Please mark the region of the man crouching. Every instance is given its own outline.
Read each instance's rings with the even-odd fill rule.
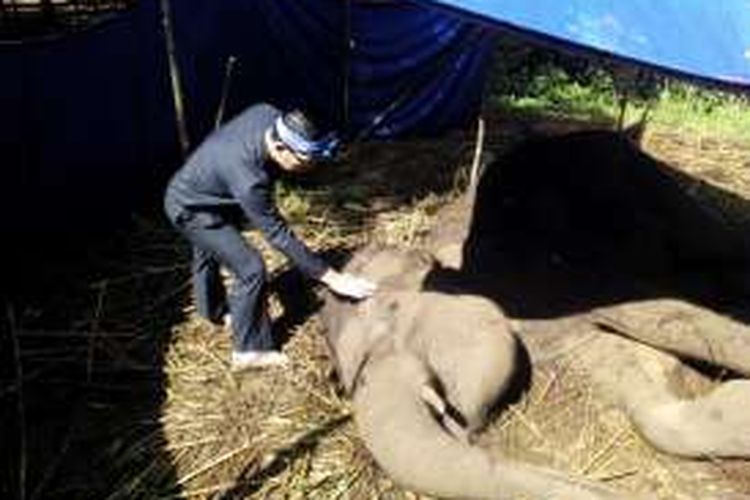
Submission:
[[[271,245],[283,253],[306,275],[321,282],[337,294],[355,299],[364,299],[374,292],[375,284],[351,274],[337,272],[294,235],[276,209],[273,197],[273,185],[281,171],[297,173],[307,172],[317,164],[334,156],[338,143],[334,134],[322,134],[302,112],[296,110],[285,114],[269,104],[258,104],[249,108],[209,136],[192,154],[183,167],[174,174],[167,187],[164,200],[165,212],[172,223],[193,245],[192,275],[198,313],[213,323],[222,323],[227,313],[231,323],[233,340],[232,369],[238,370],[285,364],[288,360],[285,354],[275,349],[269,317],[265,307],[266,276],[262,256],[241,236],[241,215],[262,232]],[[219,271],[223,264],[232,274],[234,279],[227,298]]]

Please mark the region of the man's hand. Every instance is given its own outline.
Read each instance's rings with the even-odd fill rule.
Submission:
[[[370,296],[374,293],[377,287],[376,284],[364,278],[346,273],[342,273],[329,269],[321,276],[320,281],[336,294],[357,300],[361,300]]]

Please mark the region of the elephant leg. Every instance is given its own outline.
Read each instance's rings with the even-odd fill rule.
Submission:
[[[590,359],[582,354],[578,360],[587,365],[594,379],[603,390],[616,399],[629,416],[641,435],[655,447],[665,452],[688,457],[750,457],[750,413],[746,410],[750,405],[750,380],[735,380],[719,384],[711,393],[690,399],[681,398],[673,392],[674,376],[680,365],[679,359],[670,354],[608,334],[602,333],[590,347]]]
[[[424,293],[419,323],[415,326],[420,354],[441,383],[448,401],[462,416],[467,429],[472,432],[482,427],[486,421],[488,409],[497,401],[509,384],[516,368],[517,340],[510,332],[508,323],[500,311],[493,303],[477,297],[463,296],[452,296]]]
[[[435,497],[498,500],[528,498],[594,500],[634,498],[632,494],[621,494],[610,489],[607,485],[542,467],[522,463],[491,455],[479,448],[459,441],[435,420],[429,405],[425,405],[421,391],[429,385],[433,375],[420,359],[407,353],[394,353],[374,359],[365,367],[361,383],[354,394],[354,407],[355,419],[363,440],[376,461],[394,481],[406,488]]]
[[[594,322],[605,329],[678,355],[704,361],[728,368],[746,377],[750,377],[750,329],[742,322],[686,302],[674,299],[655,299],[639,302],[636,307],[621,305],[599,308],[592,315]]]
[[[645,405],[635,406],[631,412],[631,417],[641,433],[656,447],[670,453],[691,457],[750,457],[750,414],[747,410],[750,406],[750,380],[734,380],[718,385],[709,395],[689,400],[676,400],[655,405]]]

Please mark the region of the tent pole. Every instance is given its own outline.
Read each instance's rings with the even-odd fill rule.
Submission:
[[[469,191],[471,198],[476,191],[480,175],[481,175],[480,169],[482,164],[482,160],[485,132],[485,122],[483,113],[481,110],[477,118],[477,127],[474,152],[470,175]]]
[[[488,95],[488,78],[485,74],[483,82],[477,118],[477,124],[474,153],[470,172],[470,176],[468,190],[468,196],[471,205],[473,205],[484,164],[483,158],[484,154],[484,146],[486,131],[486,125],[485,116],[488,104],[487,93]]]
[[[488,77],[485,75],[481,93],[477,123],[474,153],[470,173],[470,177],[466,195],[466,201],[463,208],[466,209],[465,220],[470,221],[473,213],[478,191],[478,185],[484,169],[485,164],[484,157],[484,147],[486,132],[486,122],[485,117],[488,104],[487,94],[489,93],[488,88]],[[468,234],[470,230],[470,224],[467,224],[464,228],[464,240],[468,239]]]
[[[179,142],[183,158],[186,156],[189,149],[189,140],[185,118],[184,103],[184,94],[182,88],[179,67],[177,60],[173,29],[171,17],[170,0],[160,0],[163,27],[168,60],[173,101]]]
[[[227,60],[225,66],[225,70],[220,99],[215,118],[214,128],[217,129],[221,126],[223,119],[232,79],[234,66],[237,59],[234,55],[230,55]]]
[[[9,301],[6,305],[6,314],[14,362],[16,390],[16,413],[18,429],[18,467],[16,481],[18,481],[17,500],[23,500],[26,498],[28,463],[26,409],[23,390],[24,386],[24,377],[16,321],[15,311],[12,304]]]
[[[352,7],[351,0],[345,0],[344,5],[344,23],[343,60],[342,69],[343,73],[342,92],[342,114],[341,116],[343,129],[348,131],[350,126],[350,86],[351,52],[354,47],[354,43],[351,37],[352,32],[351,21]]]

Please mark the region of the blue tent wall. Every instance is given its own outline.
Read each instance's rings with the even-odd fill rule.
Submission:
[[[382,118],[381,126],[372,128],[372,135],[387,137],[409,134],[433,134],[464,123],[475,113],[480,98],[483,72],[491,44],[490,30],[451,15],[409,2],[352,2],[350,13],[342,0],[231,0],[185,0],[174,3],[175,30],[186,89],[192,136],[200,138],[211,129],[220,97],[225,62],[232,55],[238,59],[232,80],[227,112],[229,116],[261,98],[285,108],[302,106],[331,126],[354,134],[372,125],[374,120]]]
[[[2,228],[20,232],[41,233],[62,229],[85,229],[93,227],[109,227],[143,202],[146,193],[141,187],[152,179],[158,166],[174,158],[176,151],[175,130],[167,80],[162,78],[166,71],[157,13],[154,2],[141,2],[137,9],[86,31],[58,39],[37,41],[14,46],[0,45],[0,149],[4,180],[0,189],[0,206],[4,215]]]
[[[372,126],[374,136],[388,137],[414,133],[433,134],[463,123],[475,117],[480,102],[484,71],[491,49],[492,33],[484,27],[415,3],[364,3],[354,3],[351,25],[351,117],[350,128],[355,132]],[[377,126],[372,123],[382,119]]]
[[[467,121],[479,102],[482,70],[490,44],[487,30],[429,8],[407,3],[352,3],[350,36],[355,42],[347,53],[345,3],[338,0],[172,0],[173,25],[185,95],[187,123],[193,146],[211,131],[220,97],[225,63],[230,55],[237,58],[226,111],[227,118],[256,101],[269,101],[283,107],[303,106],[331,125],[354,134],[371,124],[376,117],[383,119],[372,133],[382,137],[407,134],[432,134]],[[0,151],[4,177],[0,194],[0,208],[6,216],[2,228],[32,233],[76,230],[95,231],[116,226],[149,197],[158,196],[169,173],[179,164],[180,158],[158,0],[140,0],[137,8],[85,31],[52,40],[0,46]],[[349,86],[349,115],[345,121],[344,85]]]
[[[299,106],[328,109],[338,106],[340,97],[338,83],[340,67],[330,54],[337,49],[333,25],[320,28],[312,17],[298,11],[298,4],[312,5],[312,1],[294,2],[284,0],[266,5],[265,1],[226,0],[219,2],[208,0],[181,0],[172,4],[176,45],[185,93],[186,110],[192,143],[197,142],[211,131],[219,104],[227,60],[230,56],[236,58],[225,113],[227,119],[254,102],[267,101],[283,107]],[[321,15],[339,16],[338,2],[322,0]],[[284,24],[284,15],[301,16],[300,22],[289,27]],[[282,22],[277,25],[277,16],[282,16]],[[342,23],[336,21],[339,30]]]

